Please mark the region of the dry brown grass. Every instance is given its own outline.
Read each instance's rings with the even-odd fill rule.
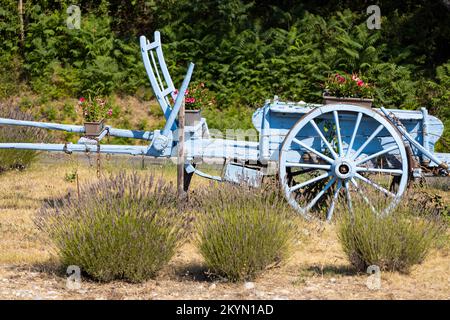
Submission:
[[[65,286],[66,278],[54,256],[50,241],[34,226],[32,218],[45,200],[63,196],[69,192],[76,192],[76,184],[64,180],[66,173],[76,168],[76,162],[66,155],[46,155],[44,159],[24,172],[14,171],[0,175],[0,299],[200,299],[450,299],[450,242],[432,252],[423,263],[414,267],[409,275],[386,272],[382,272],[381,290],[371,290],[366,287],[367,274],[357,274],[351,267],[338,243],[334,224],[314,222],[308,223],[299,219],[301,233],[299,246],[290,259],[284,266],[270,270],[255,280],[255,288],[247,291],[242,284],[223,283],[206,277],[204,263],[193,245],[188,243],[180,249],[176,256],[156,279],[140,284],[117,282],[102,284],[83,279],[82,289],[70,292]],[[175,168],[163,169],[158,165],[150,165],[146,162],[147,170],[140,170],[140,158],[114,158],[109,162],[103,161],[103,172],[138,169],[141,174],[151,171],[158,172],[171,181],[175,181]],[[95,167],[90,167],[80,160],[78,165],[79,179],[82,184],[95,179]],[[194,177],[193,188],[201,188],[208,185],[207,181]],[[442,192],[448,202],[448,193]]]

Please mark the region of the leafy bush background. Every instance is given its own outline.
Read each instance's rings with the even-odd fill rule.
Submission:
[[[71,30],[66,27],[66,9],[72,2],[67,0],[50,1],[46,0],[24,1],[25,41],[21,45],[17,0],[0,0],[0,71],[0,97],[17,96],[25,85],[48,99],[94,94],[134,94],[150,90],[139,53],[138,36],[144,34],[151,38],[154,30],[162,30],[167,61],[176,83],[180,83],[188,61],[194,61],[196,65],[194,80],[204,82],[216,95],[218,103],[213,110],[205,110],[210,126],[220,129],[252,127],[249,116],[253,110],[275,94],[284,99],[320,102],[322,90],[320,85],[330,72],[363,72],[377,87],[376,103],[395,108],[415,109],[424,106],[446,123],[445,138],[450,139],[449,107],[450,91],[450,10],[444,1],[375,1],[381,8],[382,30],[368,30],[366,26],[366,2],[345,0],[317,1],[180,0],[78,1],[82,11],[81,30]],[[450,150],[443,142],[438,146],[439,150]]]

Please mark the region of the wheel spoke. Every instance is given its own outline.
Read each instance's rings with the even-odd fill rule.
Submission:
[[[352,177],[351,181],[352,183],[355,187],[358,192],[361,196],[362,198],[371,209],[373,213],[377,215],[378,213],[371,203],[370,202],[370,201],[364,194],[359,187],[356,181]]]
[[[347,200],[350,212],[352,212],[353,208],[352,207],[351,195],[350,194],[349,185],[347,179],[346,181],[345,179],[344,184],[345,187]]]
[[[321,169],[326,170],[330,170],[331,166],[329,165],[311,164],[300,163],[290,162],[286,162],[286,167],[295,167],[308,168]]]
[[[374,168],[370,168],[358,167],[357,166],[356,171],[367,172],[381,173],[398,174],[403,174],[403,171],[399,169],[388,169]]]
[[[333,159],[332,159],[329,157],[316,150],[311,147],[308,146],[299,140],[295,138],[294,137],[292,141],[294,142],[305,149],[314,153],[323,159],[330,163],[333,163]]]
[[[392,147],[382,150],[376,153],[366,157],[362,159],[355,162],[356,165],[358,165],[372,159],[377,157],[386,153],[388,153],[396,149],[398,149],[398,146],[392,146]]]
[[[353,147],[354,142],[357,132],[359,128],[360,123],[363,115],[361,112],[359,112],[357,118],[354,129],[347,151],[346,156],[348,156]]]
[[[307,211],[310,210],[325,193],[331,186],[335,181],[335,180],[334,176],[325,186],[324,189],[319,192],[314,199],[311,200],[311,201],[306,208]]]
[[[309,121],[313,127],[319,135],[320,137],[335,159],[339,157],[338,156],[330,144],[324,136],[320,129],[317,125],[315,121],[313,119]]]
[[[298,176],[298,175],[310,173],[315,171],[318,169],[310,168],[306,168],[305,170],[301,170],[295,171],[290,170],[289,174],[290,177]],[[288,168],[290,169],[288,166],[287,170]]]
[[[319,176],[301,183],[298,184],[290,188],[289,191],[293,192],[301,188],[316,182],[324,179],[328,177],[329,177],[330,174],[329,173],[325,173],[325,174]]]
[[[384,127],[381,123],[377,128],[371,135],[364,143],[355,153],[352,157],[353,160],[357,158],[359,155],[365,148],[375,137]]]
[[[339,156],[341,156],[342,158],[343,152],[342,146],[343,148],[342,141],[340,127],[339,119],[337,111],[333,111],[334,118],[336,126],[336,129],[338,141],[338,148]]]
[[[364,177],[358,173],[356,173],[355,176],[356,177],[368,184],[375,188],[376,189],[392,197],[395,197],[395,194],[387,190],[376,183]]]
[[[338,197],[340,190],[342,186],[342,183],[340,179],[337,184],[337,187],[334,193],[330,207],[327,213],[327,215],[326,219],[329,221],[331,220],[335,206],[336,201]]]

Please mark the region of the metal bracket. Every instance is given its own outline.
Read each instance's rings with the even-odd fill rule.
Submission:
[[[173,145],[173,136],[172,131],[169,131],[167,135],[163,135],[159,130],[155,130],[154,132],[153,139],[150,144],[147,151],[147,155],[156,156],[170,156]]]
[[[63,152],[70,155],[71,154],[74,152],[68,150],[67,145],[67,143],[65,143],[63,148]]]

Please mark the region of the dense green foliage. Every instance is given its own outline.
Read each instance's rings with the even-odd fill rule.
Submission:
[[[294,221],[294,215],[282,196],[274,194],[271,186],[264,190],[254,190],[244,186],[228,185],[218,185],[210,188],[200,196],[201,202],[200,214],[197,222],[198,234],[196,241],[198,248],[211,272],[232,281],[248,280],[253,278],[269,267],[281,262],[287,257],[297,230]]]
[[[0,18],[0,35],[2,42],[0,64],[2,76],[0,83],[0,96],[16,95],[21,81],[39,93],[52,97],[118,93],[133,94],[149,87],[139,55],[138,36],[142,34],[152,37],[152,32],[158,29],[162,31],[167,61],[176,83],[180,83],[188,61],[196,62],[194,81],[202,81],[216,95],[217,105],[204,108],[212,128],[243,128],[251,126],[250,120],[240,121],[263,102],[276,94],[283,99],[320,102],[323,89],[322,83],[331,72],[362,72],[376,87],[375,104],[390,107],[414,109],[424,105],[447,123],[446,137],[449,138],[449,114],[450,24],[450,10],[444,1],[378,1],[382,16],[381,30],[369,30],[366,25],[366,2],[345,0],[313,1],[186,0],[80,1],[81,13],[81,29],[68,29],[66,7],[72,3],[66,0],[51,1],[41,0],[24,2],[25,40],[21,44],[19,18],[16,0],[1,0]],[[213,107],[224,112],[210,112]]]
[[[104,179],[82,189],[79,198],[67,198],[45,206],[36,219],[37,225],[49,234],[57,249],[64,265],[78,265],[81,270],[97,280],[106,281],[121,279],[134,282],[144,281],[155,275],[172,257],[185,234],[187,224],[186,215],[177,211],[176,193],[172,185],[156,179],[153,175],[143,177],[136,174],[121,173]]]

